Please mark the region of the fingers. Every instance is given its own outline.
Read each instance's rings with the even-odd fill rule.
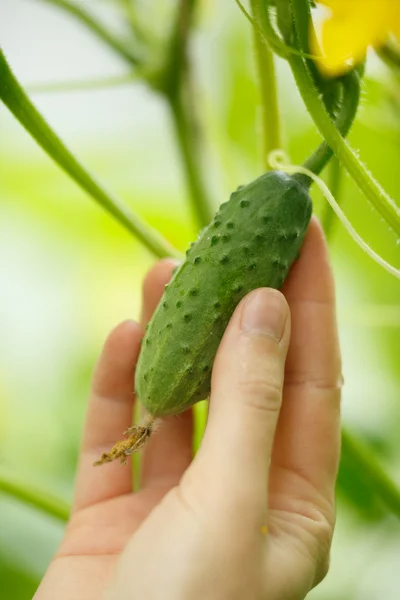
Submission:
[[[141,327],[133,321],[126,321],[115,328],[106,341],[95,371],[84,429],[81,457],[78,469],[74,507],[75,511],[94,504],[132,491],[131,468],[123,468],[118,461],[101,467],[94,467],[93,462],[99,458],[103,452],[108,451],[132,423],[134,392],[134,368],[139,354],[140,342],[143,332]]]
[[[290,316],[288,306],[282,294],[275,290],[263,288],[251,293],[239,304],[229,324],[219,348],[213,368],[209,418],[204,438],[192,470],[192,475],[202,479],[202,483],[212,494],[238,502],[264,510],[266,505],[267,477],[275,430],[281,405],[285,361],[290,335]]]
[[[291,309],[292,325],[291,341],[286,366],[284,399],[276,436],[271,473],[271,491],[279,495],[298,493],[301,488],[305,500],[318,498],[323,502],[327,500],[333,506],[334,483],[336,479],[340,444],[340,405],[341,363],[335,313],[335,299],[333,277],[329,263],[328,252],[322,231],[317,221],[312,220],[300,257],[284,287],[284,293]]]
[[[192,444],[193,430],[192,411],[188,410],[180,415],[164,418],[159,427],[147,444],[143,452],[141,471],[141,487],[156,487],[161,486],[169,488],[177,484],[192,459]],[[148,322],[160,299],[166,285],[170,279],[177,264],[174,260],[162,260],[147,275],[143,288],[143,302],[142,321],[144,325]]]

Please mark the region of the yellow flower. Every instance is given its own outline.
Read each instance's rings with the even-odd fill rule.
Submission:
[[[323,73],[330,76],[340,75],[348,70],[354,65],[362,61],[369,45],[377,47],[383,44],[391,32],[400,37],[400,0],[320,0],[320,4],[327,6],[331,12],[330,16],[323,22],[321,36],[321,49],[313,37],[310,41],[312,53],[320,56],[319,63],[320,68]]]

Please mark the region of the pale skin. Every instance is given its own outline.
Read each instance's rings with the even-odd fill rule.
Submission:
[[[143,312],[141,324],[125,321],[112,332],[106,342],[94,374],[79,463],[72,514],[65,536],[35,596],[35,600],[241,600],[300,600],[326,576],[335,517],[334,494],[340,447],[340,407],[341,365],[336,324],[334,286],[325,243],[319,224],[312,220],[301,254],[281,292],[265,289],[254,291],[239,304],[222,340],[213,369],[209,417],[201,446],[194,459],[192,452],[192,411],[166,418],[143,450],[140,491],[132,493],[131,469],[116,462],[95,468],[91,464],[114,443],[132,423],[134,370],[145,323],[149,320],[175,264],[167,259],[158,263],[147,276],[143,291]]]

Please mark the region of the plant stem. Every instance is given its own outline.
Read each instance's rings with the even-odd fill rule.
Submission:
[[[185,101],[182,97],[182,92],[178,92],[176,96],[168,99],[174,125],[177,140],[185,170],[192,210],[201,228],[207,226],[214,215],[214,210],[206,189],[201,167],[201,160],[198,152],[196,135],[196,131],[192,121],[192,117]]]
[[[371,485],[378,494],[381,500],[390,511],[400,519],[400,489],[385,471],[380,464],[372,450],[363,442],[343,427],[342,430],[342,452],[351,457],[362,467],[364,475],[366,475]]]
[[[316,125],[328,144],[365,195],[382,216],[400,237],[400,209],[360,161],[354,151],[348,143],[340,134],[328,114],[322,102],[310,72],[305,63],[300,57],[294,54],[290,54],[288,59],[299,90],[306,106]],[[308,0],[291,0],[296,28],[299,34],[300,50],[303,50],[305,44],[302,23],[304,15],[308,15]]]
[[[117,199],[104,189],[87,170],[83,167],[49,126],[45,120],[32,103],[12,72],[0,48],[0,97],[8,108],[48,155],[63,169],[69,174],[72,179],[91,196],[129,231],[135,235],[150,251],[160,258],[178,254],[170,245],[156,230],[149,226]]]
[[[177,10],[177,16],[169,44],[169,48],[165,68],[163,93],[169,105],[188,185],[193,213],[201,228],[207,226],[215,213],[213,204],[209,196],[202,166],[199,135],[200,129],[197,119],[195,97],[191,71],[187,53],[188,42],[193,15],[197,0],[180,0]]]
[[[129,46],[107,29],[103,24],[88,12],[81,7],[82,3],[79,5],[69,1],[70,0],[41,0],[42,2],[46,2],[54,5],[64,10],[69,13],[77,19],[84,25],[118,53],[122,56],[132,65],[137,66],[142,62],[139,56],[135,54]]]
[[[69,520],[69,514],[70,510],[68,504],[63,500],[46,491],[32,486],[25,481],[22,481],[13,476],[4,472],[0,472],[0,491],[26,504],[28,504],[45,513],[65,522]]]
[[[263,145],[263,163],[266,169],[269,170],[268,157],[271,151],[282,147],[280,120],[274,57],[272,52],[268,46],[257,28],[253,27],[254,42],[258,75],[260,83],[260,90],[262,102]],[[262,22],[263,16],[263,11],[261,7],[261,0],[251,0],[251,4],[253,16],[256,22]]]

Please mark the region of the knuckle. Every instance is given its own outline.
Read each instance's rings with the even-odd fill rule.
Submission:
[[[242,397],[245,405],[251,409],[263,412],[276,412],[280,410],[282,395],[282,384],[277,380],[260,377],[258,378],[251,378],[240,380],[238,383],[238,390]]]

